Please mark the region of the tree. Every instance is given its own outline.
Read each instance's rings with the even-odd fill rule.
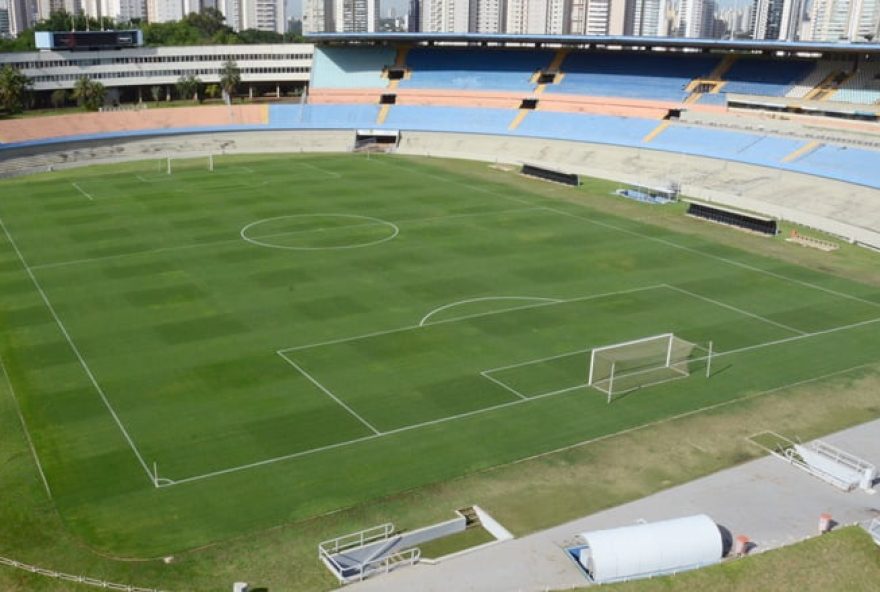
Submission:
[[[57,109],[64,107],[67,101],[68,96],[66,90],[62,89],[58,89],[53,91],[50,98],[52,106]]]
[[[191,74],[187,75],[181,75],[176,84],[176,87],[181,98],[191,98],[198,101],[199,91],[202,85],[202,81],[197,77]]]
[[[162,87],[158,85],[150,86],[150,93],[154,101],[154,102],[158,102],[160,99],[162,91]]]
[[[83,76],[76,81],[72,95],[72,98],[76,100],[79,105],[90,111],[96,111],[103,105],[105,96],[105,89],[103,84],[97,81],[93,81],[86,76]]]
[[[217,84],[210,84],[206,86],[206,87],[204,92],[205,96],[211,99],[217,98],[220,94],[220,86]]]
[[[9,65],[5,65],[0,71],[0,109],[9,113],[18,113],[24,109],[26,96],[31,84],[30,79],[19,71]]]
[[[236,89],[241,82],[241,71],[234,60],[228,59],[223,65],[220,71],[220,85],[228,101],[230,101]]]

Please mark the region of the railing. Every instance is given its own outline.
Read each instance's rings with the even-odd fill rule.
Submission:
[[[147,588],[115,583],[79,575],[74,575],[38,567],[4,557],[0,557],[0,564],[6,565],[32,573],[66,581],[88,585],[96,587],[127,592],[163,592],[154,588]]]
[[[394,531],[394,527],[393,523],[387,523],[382,525],[353,533],[325,541],[319,544],[319,558],[325,558],[332,561],[331,556],[350,549],[362,547],[367,544],[389,538]]]
[[[419,561],[421,552],[419,548],[414,548],[408,550],[392,554],[361,564],[359,573],[351,578],[350,581],[360,581],[374,574],[381,573],[388,573],[398,568],[413,565]]]

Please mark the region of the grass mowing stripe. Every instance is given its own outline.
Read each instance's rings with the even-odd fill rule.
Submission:
[[[179,245],[103,256],[40,264],[31,266],[33,270],[47,269],[108,261],[125,258],[161,253],[238,243],[242,241],[242,237],[238,237],[185,245]],[[411,223],[432,222],[513,213],[520,213],[546,209],[539,207],[528,207],[482,212],[456,214],[445,216],[437,216],[413,218],[396,220],[396,224]],[[276,233],[255,238],[274,238],[301,233],[315,232],[320,229],[309,229],[305,230]],[[350,227],[368,226],[365,223],[361,225],[351,225]]]
[[[34,274],[27,264],[22,254],[2,219],[0,217],[0,227],[3,231],[8,241],[13,248],[23,268],[38,292],[57,325],[90,381],[98,393],[105,406],[110,413],[133,453],[151,482],[155,485],[155,477],[145,461],[141,454],[97,380],[65,327]]]
[[[31,435],[24,418],[11,381],[2,358],[0,356],[0,373],[2,373],[9,392],[12,399],[27,443],[31,453],[41,480],[48,497],[51,500],[53,496],[41,462],[34,446]]]

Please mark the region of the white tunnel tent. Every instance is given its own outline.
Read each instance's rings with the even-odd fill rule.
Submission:
[[[658,576],[697,568],[716,563],[721,560],[723,553],[723,541],[720,529],[709,516],[703,514],[681,518],[583,533],[577,536],[584,544],[579,550],[578,560],[593,582],[605,583]]]

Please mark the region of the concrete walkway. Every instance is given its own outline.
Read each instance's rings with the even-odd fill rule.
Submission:
[[[443,591],[517,592],[565,589],[585,585],[588,581],[562,551],[579,532],[631,524],[641,519],[652,521],[705,512],[734,535],[745,534],[756,544],[755,552],[790,544],[816,534],[819,515],[828,511],[839,524],[862,522],[880,515],[880,493],[874,495],[858,490],[846,494],[775,457],[765,457],[661,492],[645,498],[518,539],[501,543],[433,565],[420,564],[345,587],[348,592],[386,591]],[[821,438],[880,466],[880,424],[878,420]]]

